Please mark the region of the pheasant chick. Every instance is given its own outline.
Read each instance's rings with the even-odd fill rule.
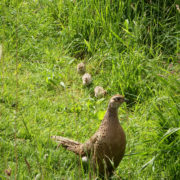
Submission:
[[[77,72],[80,74],[84,74],[86,69],[85,64],[82,62],[78,64],[77,67]]]
[[[97,97],[102,97],[107,94],[107,91],[103,89],[104,88],[100,86],[96,86],[94,90],[95,96],[95,97],[99,98]]]
[[[92,78],[90,74],[89,73],[85,73],[82,77],[83,85],[87,86],[91,84],[92,82]]]

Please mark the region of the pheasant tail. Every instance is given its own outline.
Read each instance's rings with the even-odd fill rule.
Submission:
[[[80,145],[82,144],[78,142],[64,137],[58,136],[51,136],[52,139],[59,143],[59,145],[61,145],[68,150],[74,152],[74,153],[79,155],[81,154],[80,149]]]

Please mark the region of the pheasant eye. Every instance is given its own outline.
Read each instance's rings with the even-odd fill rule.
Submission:
[[[118,97],[114,100],[119,101],[120,101],[120,99],[122,98]]]

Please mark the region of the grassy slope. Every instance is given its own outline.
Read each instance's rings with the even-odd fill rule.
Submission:
[[[63,135],[83,142],[97,130],[109,99],[112,95],[118,93],[123,94],[130,99],[130,103],[121,107],[119,111],[120,118],[127,135],[127,144],[126,155],[117,170],[114,180],[120,176],[126,179],[175,179],[179,176],[180,160],[179,102],[179,67],[177,55],[179,50],[178,13],[175,4],[164,2],[164,4],[156,3],[152,4],[141,1],[134,3],[127,1],[111,4],[109,0],[104,4],[100,1],[78,1],[74,3],[70,1],[44,1],[25,1],[17,3],[6,1],[1,2],[1,41],[3,45],[3,56],[1,60],[0,119],[0,178],[4,179],[6,176],[4,172],[8,167],[12,169],[12,178],[16,170],[14,133],[16,129],[18,160],[18,179],[42,178],[47,179],[76,179],[80,177],[84,179],[89,177],[88,172],[84,174],[77,157],[73,154],[62,149],[56,149],[56,144],[49,139],[50,135]],[[81,58],[87,63],[87,69],[93,76],[93,85],[87,89],[82,86],[81,78],[76,72],[76,66]],[[93,97],[93,89],[94,85],[103,85],[108,91],[108,96],[103,99],[98,100]],[[16,59],[16,45],[18,45],[18,54]],[[65,87],[61,86],[64,82]]]

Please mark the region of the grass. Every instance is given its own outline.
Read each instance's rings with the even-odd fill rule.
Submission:
[[[62,135],[83,142],[87,140],[98,128],[107,107],[108,101],[111,96],[117,93],[125,95],[130,101],[127,105],[123,105],[119,110],[119,117],[127,137],[126,155],[117,169],[113,179],[154,179],[177,179],[180,175],[180,157],[179,88],[180,71],[179,58],[179,17],[178,2],[170,1],[135,1],[125,0],[117,2],[113,1],[90,0],[64,1],[53,0],[35,1],[13,1],[3,0],[0,4],[1,13],[0,26],[0,40],[2,47],[2,55],[0,63],[0,155],[0,179],[13,178],[17,175],[17,179],[90,179],[90,170],[84,173],[78,157],[62,148],[57,149],[57,144],[51,141],[50,135]],[[93,75],[93,84],[88,88],[82,87],[81,76],[76,73],[76,65],[82,61],[87,62],[87,71]],[[108,95],[101,99],[96,99],[93,94],[93,90],[96,85],[101,85],[108,91]],[[8,169],[12,169],[10,178],[4,171]]]

